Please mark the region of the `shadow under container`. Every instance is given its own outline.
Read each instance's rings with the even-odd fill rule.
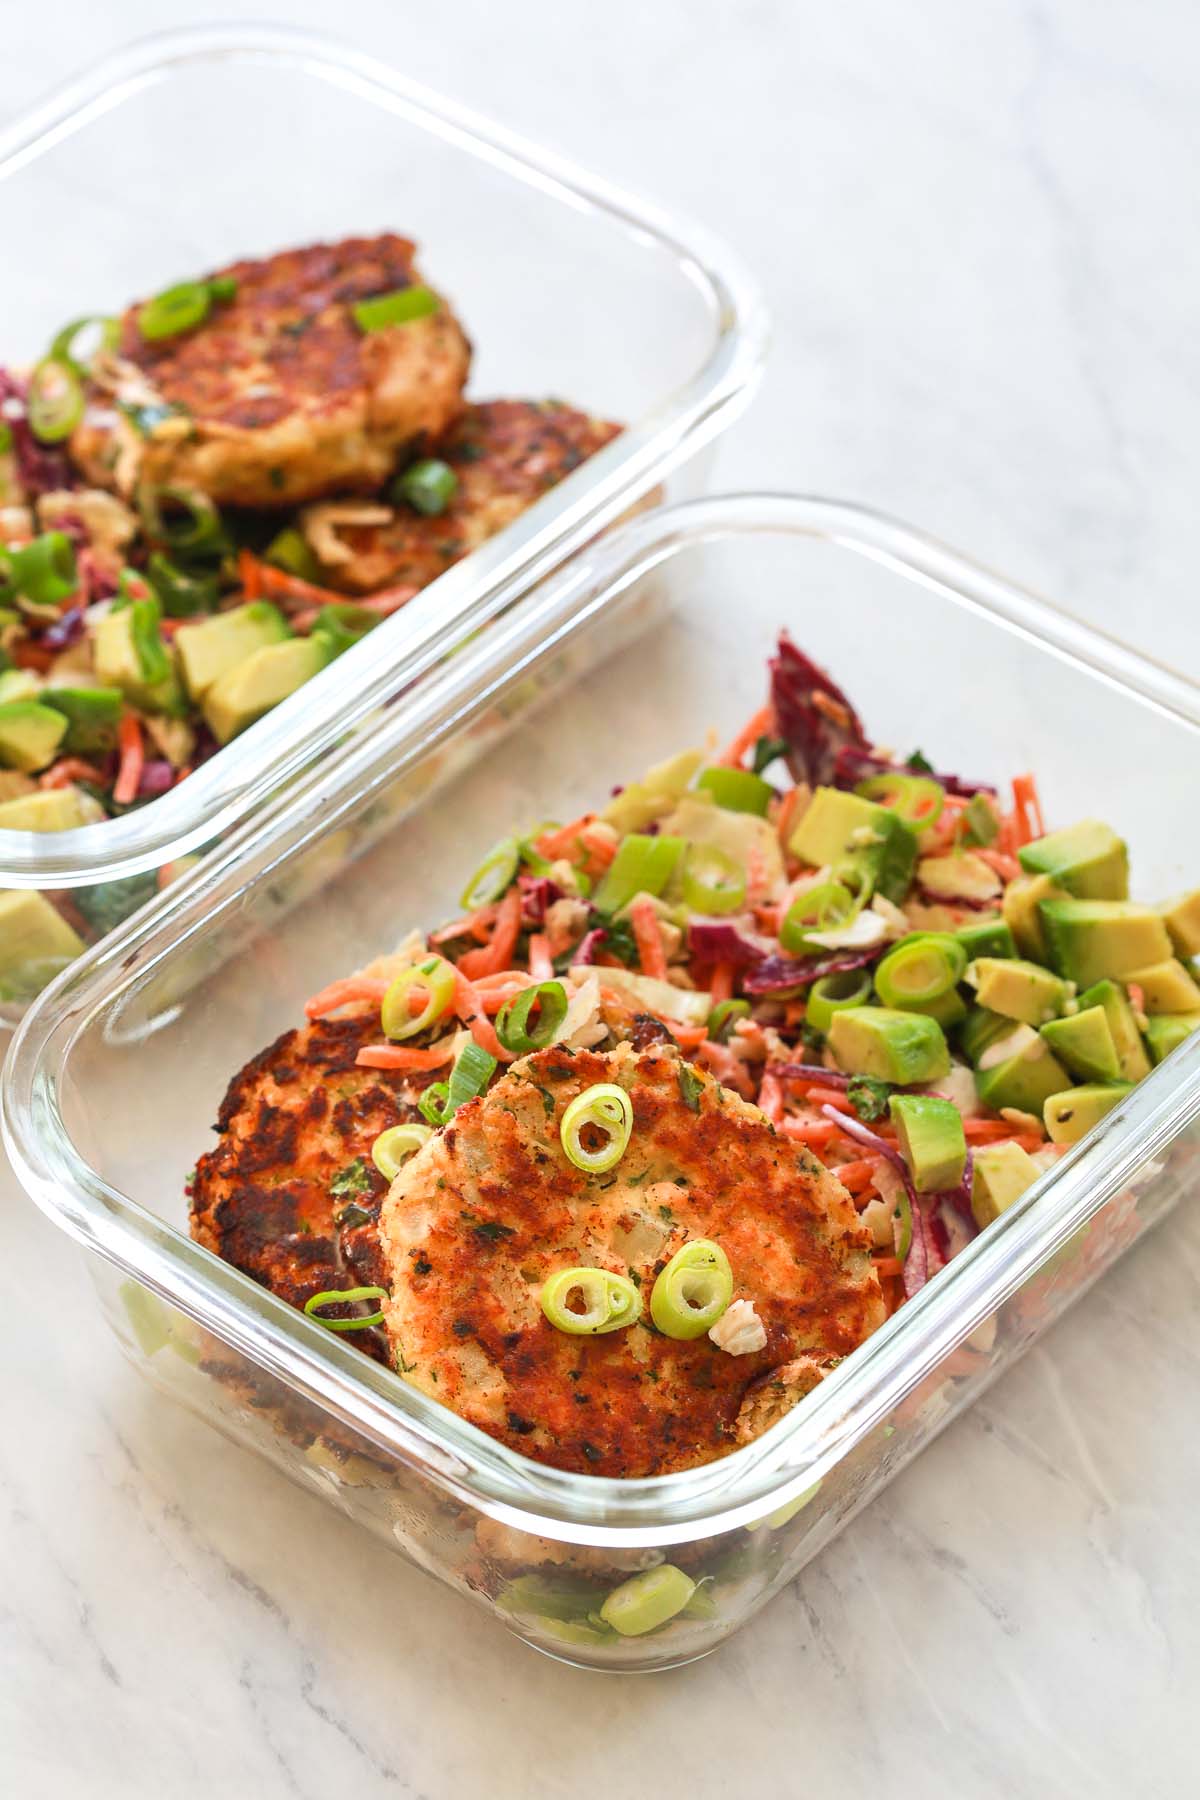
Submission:
[[[1161,896],[1185,884],[1177,827],[1200,736],[1197,690],[916,533],[847,506],[771,496],[708,500],[646,516],[546,583],[488,634],[372,720],[328,772],[236,837],[116,940],[78,963],[28,1017],[15,1042],[4,1090],[4,1132],[21,1178],[46,1214],[87,1247],[102,1306],[130,1357],[154,1383],[365,1525],[544,1652],[596,1669],[652,1670],[703,1656],[749,1619],[915,1454],[1195,1183],[1200,1145],[1200,1034],[1175,1054],[773,1430],[726,1459],[692,1471],[627,1483],[555,1471],[498,1445],[197,1246],[186,1235],[185,1183],[232,1071],[301,1015],[306,994],[454,911],[463,876],[501,833],[551,815],[567,817],[713,727],[725,738],[762,702],[766,659],[782,626],[844,684],[881,739],[976,775],[1035,768],[1051,815],[1068,820],[1096,805],[1129,840],[1139,888]],[[687,1608],[652,1633],[622,1638],[599,1618],[604,1597],[636,1571],[667,1562],[697,1583]]]
[[[704,490],[708,447],[751,396],[766,352],[767,320],[757,287],[721,241],[422,88],[371,57],[321,38],[272,26],[215,26],[161,33],[109,56],[0,133],[0,241],[39,246],[5,290],[0,364],[32,365],[68,317],[111,313],[192,273],[285,246],[398,229],[416,239],[424,270],[453,303],[475,345],[470,397],[555,397],[626,426],[618,438],[172,790],[117,818],[47,834],[0,829],[0,888],[41,889],[88,942],[102,936],[101,918],[128,915],[155,888],[154,873],[211,844],[336,749],[351,728],[470,637],[560,563],[652,493],[682,498]],[[47,971],[0,985],[0,1025],[13,1023]],[[75,905],[80,890],[121,881],[134,885]]]

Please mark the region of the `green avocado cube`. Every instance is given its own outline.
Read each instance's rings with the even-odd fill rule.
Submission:
[[[53,761],[67,730],[67,722],[62,714],[33,700],[13,700],[0,705],[0,764],[27,774],[44,769]]]
[[[833,788],[818,787],[791,834],[788,848],[799,860],[816,868],[849,864],[871,880],[876,890],[897,904],[902,900],[911,882],[918,854],[917,836],[897,813],[860,796]]]
[[[0,673],[0,704],[5,704],[11,701],[40,698],[42,686],[41,678],[33,671],[17,668],[1,668]]]
[[[978,1147],[974,1153],[972,1181],[972,1211],[978,1226],[983,1230],[1017,1201],[1038,1177],[1039,1171],[1027,1152],[1012,1141]]]
[[[964,1053],[973,1064],[977,1064],[982,1054],[991,1043],[1010,1034],[1013,1026],[1012,1020],[976,1005],[969,1008],[959,1034],[959,1041]]]
[[[1161,916],[1150,907],[1122,901],[1071,898],[1042,900],[1038,908],[1047,943],[1048,961],[1058,973],[1084,988],[1107,977],[1124,980],[1130,971],[1171,959],[1171,942]]]
[[[1032,960],[1044,963],[1048,954],[1039,909],[1044,900],[1069,897],[1048,875],[1022,876],[1015,878],[1006,885],[1001,903],[1002,915],[1009,927],[1019,955]]]
[[[1162,1014],[1148,1020],[1145,1035],[1154,1063],[1159,1064],[1200,1027],[1200,1011],[1195,1013],[1178,1015]]]
[[[1071,895],[1081,898],[1123,900],[1128,897],[1128,853],[1126,845],[1106,823],[1090,819],[1042,837],[1018,850],[1018,860],[1027,874],[1048,876]]]
[[[1048,1135],[1055,1144],[1074,1144],[1082,1138],[1133,1089],[1131,1083],[1091,1084],[1075,1087],[1047,1097],[1043,1109],[1043,1117]]]
[[[1200,988],[1186,967],[1179,960],[1169,959],[1148,967],[1130,970],[1122,979],[1126,987],[1137,985],[1142,991],[1144,1012],[1149,1015],[1187,1013],[1200,1010]]]
[[[121,690],[115,687],[63,687],[46,689],[41,697],[43,703],[62,713],[67,721],[67,730],[62,745],[63,751],[80,756],[106,755],[115,748],[124,699]]]
[[[1133,1008],[1123,988],[1112,980],[1106,979],[1095,984],[1079,996],[1078,1006],[1082,1012],[1097,1005],[1103,1007],[1117,1053],[1120,1078],[1135,1083],[1149,1073],[1150,1067]]]
[[[839,1068],[846,1073],[870,1075],[897,1085],[914,1085],[939,1079],[949,1073],[950,1059],[942,1027],[926,1014],[869,1006],[842,1008],[831,1020],[827,1041]]]
[[[1010,1108],[1038,1115],[1047,1097],[1070,1084],[1067,1073],[1043,1038],[1028,1024],[1015,1025],[1007,1036],[994,1040],[982,1053],[976,1066],[976,1086],[980,1100],[995,1111]]]
[[[1176,954],[1183,959],[1200,955],[1200,889],[1196,889],[1163,908],[1163,917]]]
[[[294,638],[261,647],[222,674],[208,691],[201,707],[212,732],[222,745],[289,696],[326,666],[330,653],[324,644],[309,638]]]
[[[1021,959],[980,957],[968,969],[967,978],[975,987],[978,1003],[987,1010],[1033,1026],[1039,1026],[1060,1014],[1070,995],[1067,983],[1050,971],[1033,962]]]
[[[61,788],[43,789],[0,802],[0,829],[30,831],[45,833],[61,831],[100,821],[106,817],[103,807],[92,796],[73,786],[66,786]]]
[[[963,1179],[967,1152],[962,1115],[953,1103],[941,1097],[910,1094],[893,1094],[889,1099],[889,1110],[914,1187],[919,1193],[942,1192],[957,1187]]]
[[[94,669],[98,686],[118,688],[128,699],[148,712],[178,714],[185,709],[173,653],[162,641],[160,630],[161,614],[156,598],[138,599],[109,611],[94,627],[92,636]]]
[[[289,628],[283,614],[269,602],[255,601],[211,616],[193,624],[181,626],[174,635],[184,680],[193,699],[201,702],[218,680],[261,648],[289,639]]]
[[[1121,1078],[1121,1068],[1115,1043],[1104,1007],[1097,1004],[1070,1016],[1049,1021],[1041,1026],[1041,1035],[1071,1074],[1083,1081],[1115,1082]]]
[[[43,895],[33,890],[0,890],[0,999],[12,1001],[32,998],[69,962],[82,952],[85,946],[81,938]]]
[[[965,839],[967,844],[987,846],[993,843],[999,834],[1002,822],[995,797],[981,789],[971,797],[963,811],[963,820],[966,828]]]
[[[963,927],[955,933],[969,961],[982,957],[1013,958],[1017,955],[1017,949],[1010,929],[1000,916],[979,921]]]

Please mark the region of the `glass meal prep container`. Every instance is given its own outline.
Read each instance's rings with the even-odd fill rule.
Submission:
[[[725,246],[453,104],[432,96],[370,57],[284,28],[226,26],[163,33],[108,58],[0,134],[0,232],[6,242],[39,244],[4,294],[0,365],[29,366],[68,318],[115,311],[185,275],[284,246],[396,228],[414,237],[430,276],[453,301],[475,345],[471,395],[555,397],[627,425],[619,437],[501,532],[167,793],[118,818],[50,834],[0,829],[0,887],[69,891],[162,868],[206,845],[335,745],[349,727],[477,630],[525,588],[655,488],[694,494],[703,484],[702,449],[748,398],[765,353],[766,319],[757,289]],[[0,1020],[19,1015],[21,993],[0,988]]]
[[[128,1355],[154,1384],[325,1497],[542,1651],[595,1669],[652,1670],[704,1655],[747,1621],[916,1453],[1193,1185],[1200,1170],[1200,1033],[1165,1061],[1019,1201],[767,1434],[718,1463],[653,1479],[622,1481],[558,1472],[497,1444],[189,1240],[183,1187],[232,1073],[301,1017],[306,995],[454,911],[463,876],[502,832],[545,816],[569,817],[712,727],[726,738],[764,698],[766,659],[782,626],[844,686],[880,738],[985,777],[1034,767],[1053,820],[1102,810],[1130,844],[1139,890],[1164,895],[1196,878],[1178,827],[1200,743],[1199,691],[917,533],[846,505],[754,496],[694,502],[638,518],[549,580],[452,662],[429,669],[399,707],[368,720],[334,763],[232,838],[121,933],[70,968],[27,1017],[14,1043],[3,1092],[5,1136],[20,1178],[45,1212],[86,1247],[102,1307]],[[670,1562],[698,1584],[686,1610],[646,1636],[615,1637],[596,1623],[602,1598],[637,1570]]]

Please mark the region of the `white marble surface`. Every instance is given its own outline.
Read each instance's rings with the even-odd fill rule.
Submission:
[[[312,1500],[141,1388],[92,1314],[81,1266],[4,1175],[0,1180],[4,1429],[0,1444],[0,1792],[105,1796],[409,1794],[435,1800],[553,1800],[593,1788],[709,1800],[727,1792],[1039,1799],[1193,1793],[1195,1756],[1188,1725],[1200,1674],[1197,1543],[1200,1223],[1194,1213],[1143,1246],[738,1640],[706,1663],[653,1680],[596,1679],[543,1663]],[[1200,24],[1177,0],[891,5],[528,3],[437,8],[360,0],[333,23],[411,70],[617,177],[720,224],[764,277],[778,325],[768,387],[720,451],[718,484],[792,486],[864,499],[933,529],[1169,661],[1200,668],[1191,525],[1200,483],[1195,319],[1200,300],[1196,193]],[[8,114],[96,51],[200,9],[62,0],[22,11],[0,66],[0,113]],[[327,24],[327,7],[262,3],[252,13]]]

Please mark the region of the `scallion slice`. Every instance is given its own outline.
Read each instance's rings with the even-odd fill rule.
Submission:
[[[684,1245],[669,1261],[656,1280],[651,1295],[651,1315],[656,1328],[671,1339],[684,1341],[699,1338],[707,1333],[729,1307],[733,1291],[733,1278],[728,1258],[720,1246],[711,1240],[699,1239]]]
[[[967,967],[967,952],[959,940],[949,933],[917,933],[903,939],[881,960],[875,971],[875,988],[885,1006],[901,1009],[924,1006],[936,1001],[956,987]]]
[[[38,605],[57,606],[75,594],[78,584],[74,546],[65,532],[55,530],[43,534],[24,546],[4,553],[7,569],[7,584],[13,591]]]
[[[413,285],[354,303],[351,309],[355,322],[363,332],[370,332],[415,321],[439,311],[440,302],[436,294],[425,285]]]
[[[552,980],[527,988],[502,1007],[495,1021],[496,1033],[505,1049],[518,1054],[525,1054],[547,1047],[552,1043],[567,1014],[568,1006],[566,991],[561,982]]]
[[[816,883],[802,891],[791,903],[781,925],[779,935],[781,946],[789,954],[803,954],[809,947],[809,931],[825,931],[848,922],[859,909],[859,902],[847,886],[839,881],[831,880]]]
[[[49,358],[66,363],[78,374],[87,369],[99,351],[113,349],[118,342],[120,330],[119,319],[102,315],[87,315],[72,321],[55,335],[48,353]],[[91,354],[81,353],[77,348],[77,339],[88,327],[99,327],[99,341]]]
[[[137,312],[138,327],[143,338],[150,341],[165,340],[193,329],[204,321],[210,310],[213,296],[211,283],[191,281],[173,285],[142,305]]]
[[[411,1122],[398,1125],[387,1129],[373,1142],[371,1155],[376,1167],[386,1180],[393,1181],[403,1165],[432,1135],[432,1128]]]
[[[832,974],[821,978],[809,989],[804,1022],[820,1035],[827,1035],[834,1013],[847,1008],[865,1004],[869,1000],[871,989],[871,977],[869,971],[860,969]]]
[[[716,766],[702,772],[696,784],[698,790],[710,793],[717,805],[723,809],[765,817],[769,804],[775,793],[774,788],[759,775],[739,768]]]
[[[348,1319],[325,1318],[318,1309],[336,1304],[350,1304],[388,1297],[388,1290],[380,1286],[363,1286],[342,1290],[326,1290],[311,1296],[304,1304],[304,1313],[330,1331],[345,1333],[371,1328],[383,1323],[384,1313],[378,1309],[364,1316]]]
[[[945,802],[945,790],[937,781],[925,776],[895,772],[874,776],[857,784],[855,792],[859,795],[887,807],[920,831],[932,826],[940,816]]]
[[[712,1010],[707,1021],[707,1034],[710,1039],[717,1042],[725,1042],[736,1019],[750,1016],[751,1010],[750,1002],[743,998],[732,998],[719,1002]]]
[[[633,1110],[630,1098],[624,1089],[614,1084],[595,1084],[580,1094],[565,1108],[560,1127],[560,1139],[564,1152],[572,1164],[586,1173],[602,1173],[616,1166],[627,1148],[633,1127]],[[603,1135],[605,1142],[591,1149],[584,1141],[584,1132]]]
[[[496,1059],[471,1040],[465,1045],[455,1062],[448,1082],[432,1084],[423,1094],[417,1106],[424,1117],[434,1126],[441,1127],[448,1123],[460,1107],[481,1094],[486,1088],[498,1065]]]
[[[543,1313],[553,1328],[570,1335],[601,1335],[634,1324],[642,1313],[642,1300],[637,1288],[628,1277],[593,1267],[573,1267],[553,1273],[542,1286],[540,1300]]]
[[[610,915],[618,911],[640,892],[656,897],[665,889],[686,846],[685,839],[676,836],[629,833],[622,840],[613,859],[593,895],[593,903],[599,912]]]
[[[472,876],[460,897],[460,904],[466,911],[474,911],[501,898],[510,886],[518,871],[520,856],[519,846],[515,838],[506,838],[497,843]]]
[[[57,443],[68,437],[83,416],[84,395],[81,381],[74,367],[68,361],[49,355],[36,365],[30,377],[26,402],[29,426],[35,437],[43,443]]]
[[[445,512],[458,489],[458,477],[449,465],[439,459],[427,458],[413,463],[394,479],[389,493],[396,504],[408,504],[424,516],[437,516]]]
[[[229,540],[219,511],[209,496],[197,488],[168,485],[155,487],[145,484],[138,490],[137,501],[148,535],[165,544],[179,556],[191,557],[221,554],[228,546]]]
[[[219,276],[211,279],[207,285],[212,299],[219,303],[228,303],[235,299],[238,291],[238,283],[236,278],[232,276]]]
[[[403,1041],[425,1030],[443,1017],[453,1002],[455,990],[455,974],[450,964],[438,957],[430,957],[401,971],[389,986],[381,1004],[381,1026],[386,1036],[393,1041]],[[419,1011],[412,1011],[412,1003],[419,993],[425,995]]]
[[[726,914],[737,910],[745,903],[747,887],[746,871],[732,856],[714,844],[692,843],[687,850],[682,872],[682,893],[685,904],[694,911],[706,914]]]

